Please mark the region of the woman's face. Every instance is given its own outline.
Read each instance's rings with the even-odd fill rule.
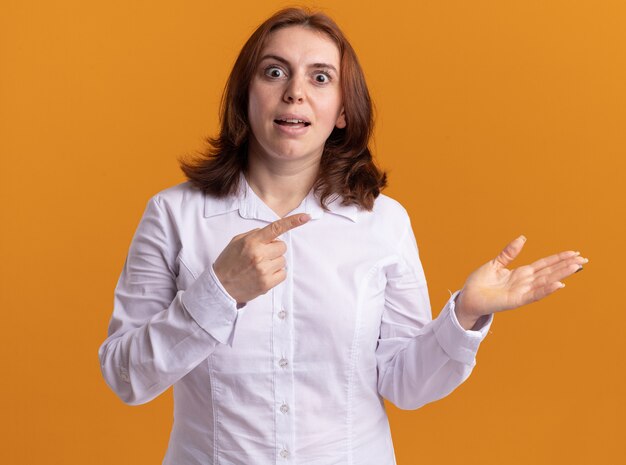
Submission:
[[[248,114],[251,129],[250,150],[252,155],[284,161],[299,160],[305,162],[317,162],[321,157],[325,142],[335,126],[342,128],[346,125],[343,109],[339,78],[340,58],[339,51],[333,40],[321,32],[301,26],[291,26],[274,31],[269,37],[261,54],[261,59],[250,84]]]

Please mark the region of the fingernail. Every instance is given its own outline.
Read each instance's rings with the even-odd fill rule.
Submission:
[[[565,286],[565,284],[561,282],[562,283],[558,283],[560,284],[560,288],[564,288]]]
[[[581,265],[578,270],[575,271],[575,273],[576,273],[583,270],[583,266]]]
[[[527,240],[525,236],[523,235],[520,236],[521,239],[523,239],[521,240],[525,242]]]
[[[308,214],[304,214],[300,217],[300,221],[303,223],[311,219],[311,216]]]
[[[575,253],[575,256],[579,256],[580,254],[579,250],[578,252],[577,250]]]
[[[585,258],[583,261],[583,263],[588,263],[589,261],[589,259]]]

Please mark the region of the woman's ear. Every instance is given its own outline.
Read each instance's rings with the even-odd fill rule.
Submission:
[[[337,128],[342,129],[346,127],[346,123],[345,114],[344,108],[342,107],[339,115],[335,125]]]

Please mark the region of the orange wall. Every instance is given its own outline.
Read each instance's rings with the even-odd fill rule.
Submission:
[[[497,315],[490,334],[481,347],[473,376],[449,397],[414,412],[389,410],[399,464],[571,464],[612,463],[623,454],[625,329],[626,314],[620,290],[623,285],[626,116],[626,4],[621,1],[466,1],[370,2],[363,1],[317,2],[341,24],[360,56],[377,107],[378,119],[374,148],[380,164],[391,172],[388,194],[402,202],[411,214],[429,284],[434,314],[471,271],[494,256],[510,240],[523,232],[529,239],[517,265],[560,250],[578,249],[591,259],[585,270],[568,279],[566,289],[525,308]],[[159,464],[166,448],[172,414],[170,393],[140,407],[124,406],[105,385],[98,366],[97,349],[106,335],[114,288],[133,233],[149,196],[182,180],[175,157],[203,148],[203,137],[215,133],[220,92],[237,52],[256,25],[285,2],[157,2],[13,1],[4,1],[0,18],[0,170],[2,286],[3,306],[0,397],[2,404],[0,464]]]

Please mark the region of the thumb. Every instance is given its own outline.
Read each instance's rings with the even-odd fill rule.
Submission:
[[[231,242],[238,240],[255,232],[261,228],[256,228],[239,234],[232,237]]]
[[[505,267],[507,266],[515,259],[522,249],[524,245],[526,240],[525,236],[521,235],[508,244],[500,253],[495,259],[495,261]]]

